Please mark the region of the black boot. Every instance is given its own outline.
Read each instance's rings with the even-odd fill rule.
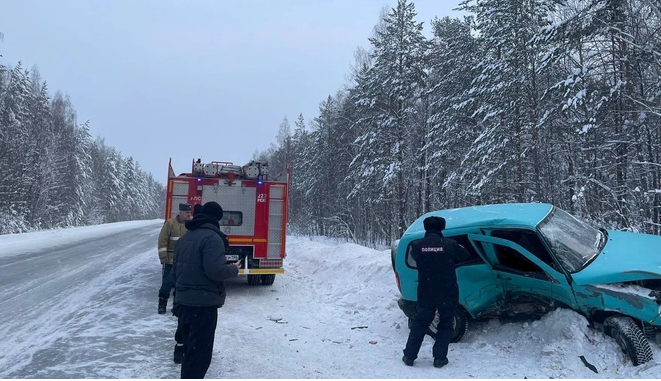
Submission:
[[[158,314],[165,314],[166,312],[167,303],[168,299],[166,298],[159,297],[158,310]]]
[[[183,360],[184,354],[184,349],[183,345],[175,345],[174,351],[173,362],[177,364],[181,364]]]
[[[441,368],[448,364],[448,359],[446,358],[440,359],[442,358],[435,358],[433,362],[433,366],[437,368]]]

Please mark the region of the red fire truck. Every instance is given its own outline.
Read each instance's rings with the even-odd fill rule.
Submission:
[[[268,163],[263,161],[251,161],[243,166],[235,165],[231,162],[223,162],[215,161],[204,163],[200,160],[193,160],[191,172],[175,175],[171,158],[169,164],[165,216],[166,220],[177,214],[178,203],[201,204],[211,201],[217,201],[224,209],[223,218],[220,222],[220,229],[228,236],[230,247],[226,260],[233,262],[239,260],[243,261],[243,268],[238,273],[247,275],[248,284],[255,285],[261,283],[267,285],[273,284],[276,274],[284,274],[283,261],[286,256],[285,248],[289,175],[289,171],[273,178],[269,176]]]

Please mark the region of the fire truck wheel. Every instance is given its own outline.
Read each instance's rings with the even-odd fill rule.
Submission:
[[[265,275],[261,275],[261,278],[262,284],[267,285],[272,285],[274,282],[276,274],[263,274]]]
[[[260,280],[260,276],[258,275],[248,275],[247,278],[248,284],[251,285],[258,285]]]

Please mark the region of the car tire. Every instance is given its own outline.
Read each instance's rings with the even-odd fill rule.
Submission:
[[[626,355],[631,359],[634,367],[648,362],[653,359],[653,353],[648,340],[638,325],[630,317],[616,316],[612,316],[605,319],[604,324],[605,333],[614,338],[617,343]]]
[[[258,285],[260,281],[260,275],[248,275],[247,277],[247,281],[249,285]]]
[[[265,285],[273,285],[276,275],[277,274],[265,274],[260,276],[262,284]]]
[[[461,306],[455,310],[454,322],[453,324],[454,330],[454,334],[450,341],[453,343],[459,342],[464,336],[468,329],[469,325],[469,321],[467,315],[465,311]],[[436,311],[435,317],[433,321],[430,325],[425,333],[433,338],[435,338],[437,330],[437,326],[439,321],[439,315]],[[409,319],[409,329],[411,325],[411,319]]]

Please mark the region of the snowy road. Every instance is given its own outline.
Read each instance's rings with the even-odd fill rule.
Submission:
[[[154,310],[154,290],[149,287],[148,279],[156,281],[159,273],[154,271],[154,242],[161,223],[157,222],[138,228],[57,247],[5,258],[0,266],[0,287],[3,291],[0,297],[0,335],[3,339],[4,355],[0,359],[0,378],[23,378],[27,377],[50,378],[133,377],[140,376],[127,368],[127,363],[141,362],[148,366],[148,359],[159,341],[167,336],[161,320],[149,318],[148,309]],[[152,370],[142,376],[155,375]],[[168,376],[164,369],[160,376]]]
[[[214,356],[207,378],[524,378],[661,378],[661,367],[655,362],[638,367],[631,366],[612,339],[588,328],[584,318],[572,311],[558,310],[538,321],[503,324],[495,321],[473,327],[462,342],[451,346],[449,366],[439,370],[431,366],[431,340],[426,340],[414,368],[401,364],[401,351],[407,337],[406,320],[396,304],[397,292],[387,251],[376,251],[352,244],[341,244],[289,237],[286,274],[277,276],[274,286],[249,286],[243,276],[227,283],[227,304],[220,309]],[[92,227],[0,237],[0,309],[0,334],[4,342],[0,358],[0,378],[179,378],[179,367],[172,362],[173,334],[177,324],[172,314],[158,315],[156,311],[160,272],[155,243],[162,221],[155,220],[114,225],[110,228]],[[580,354],[600,370],[596,375],[581,363]],[[654,344],[656,362],[661,358],[661,350]]]

